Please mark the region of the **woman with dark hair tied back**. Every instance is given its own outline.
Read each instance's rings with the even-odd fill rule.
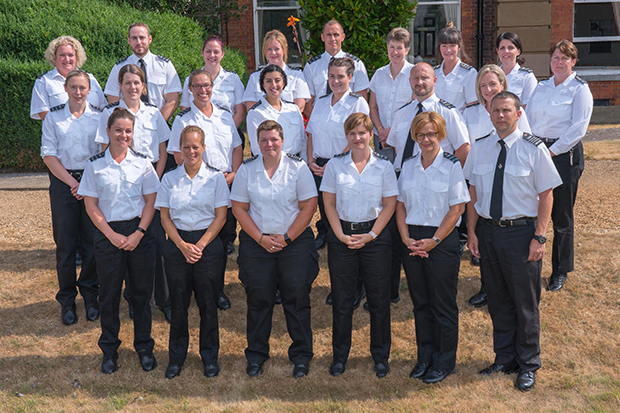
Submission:
[[[435,87],[435,94],[440,98],[454,105],[462,113],[466,106],[476,102],[475,84],[476,74],[476,69],[462,61],[470,62],[470,57],[465,53],[463,39],[460,31],[454,27],[452,22],[448,22],[447,26],[439,32],[436,50],[436,54],[441,64],[434,67],[437,80]]]
[[[510,32],[503,32],[496,38],[496,51],[500,62],[500,66],[506,75],[508,86],[508,91],[512,92],[519,97],[522,105],[525,109],[538,82],[532,70],[521,66],[525,63],[525,59],[521,56],[523,49],[521,40],[516,33]]]

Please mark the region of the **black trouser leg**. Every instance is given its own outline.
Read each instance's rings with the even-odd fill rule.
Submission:
[[[165,231],[161,224],[160,211],[156,209],[153,219],[150,225],[153,229],[156,237],[156,261],[154,287],[154,300],[156,305],[161,308],[170,305],[170,298],[164,262],[164,247],[166,239]]]
[[[228,257],[227,252],[227,246],[230,241],[234,240],[231,234],[236,234],[236,227],[237,223],[232,212],[232,208],[227,208],[227,214],[226,221],[224,225],[220,231],[218,235],[224,248],[223,249],[221,259],[222,263],[222,267],[219,276],[220,291],[218,291],[218,295],[223,292],[223,288],[225,284],[225,275],[227,264]]]
[[[401,281],[402,252],[400,246],[403,244],[399,233],[394,213],[387,226],[391,239],[392,244],[390,274],[390,301],[399,298],[400,279]]]
[[[327,218],[325,212],[322,193],[319,189],[322,181],[322,177],[317,175],[313,174],[318,193],[318,205],[320,216],[319,221],[318,219],[316,223],[317,235],[321,234],[325,235],[327,232],[329,224],[327,222]]]

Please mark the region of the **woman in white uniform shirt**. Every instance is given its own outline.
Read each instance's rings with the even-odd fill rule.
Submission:
[[[87,59],[83,46],[78,40],[70,36],[61,36],[51,41],[45,53],[45,59],[54,69],[44,73],[37,78],[34,85],[31,99],[30,118],[43,120],[51,108],[67,102],[68,96],[64,88],[65,78],[69,72],[81,67]],[[90,82],[90,91],[87,98],[88,102],[99,108],[103,108],[107,103],[101,87],[93,75],[88,74]]]
[[[102,333],[99,339],[99,345],[103,352],[102,373],[113,374],[117,369],[118,349],[122,343],[118,336],[120,327],[119,310],[122,284],[125,276],[131,291],[134,313],[134,346],[143,369],[148,372],[156,368],[157,363],[153,353],[154,341],[151,336],[151,325],[152,317],[150,301],[153,291],[156,252],[155,235],[150,224],[154,214],[154,204],[159,184],[159,180],[152,165],[146,157],[129,149],[132,141],[134,117],[127,109],[117,108],[108,119],[108,133],[110,144],[107,150],[91,158],[85,170],[78,192],[85,200],[86,210],[99,231],[95,235],[95,251],[100,288],[101,322]]]
[[[95,228],[86,211],[82,196],[77,194],[79,183],[89,158],[97,153],[98,149],[94,139],[101,111],[86,101],[90,90],[90,77],[85,71],[75,70],[67,74],[64,88],[69,98],[68,102],[52,108],[43,122],[41,155],[49,169],[50,185],[50,199],[54,240],[56,244],[56,255],[59,290],[55,297],[62,307],[61,319],[65,325],[73,325],[78,321],[75,305],[78,287],[84,299],[87,319],[94,322],[99,316],[98,291],[98,280],[96,272],[93,241],[95,232]],[[76,281],[76,253],[78,249],[82,251],[82,263],[80,276]]]
[[[287,77],[287,85],[282,92],[282,99],[296,104],[302,113],[306,103],[311,97],[310,92],[302,71],[300,68],[292,67],[286,64],[288,57],[288,43],[285,36],[279,30],[273,30],[266,33],[263,42],[263,55],[269,65],[275,65],[283,69]],[[243,96],[243,100],[248,110],[264,96],[265,92],[262,88],[260,78],[261,69],[251,74],[245,91]]]
[[[523,48],[521,40],[516,33],[510,32],[502,32],[496,40],[496,49],[501,65],[500,65],[506,76],[508,84],[508,91],[515,93],[520,98],[522,106],[526,107],[535,88],[538,82],[532,70],[521,66],[525,61],[521,56]]]
[[[417,363],[410,374],[410,378],[423,379],[425,383],[434,383],[442,380],[454,371],[458,339],[458,308],[456,300],[458,275],[460,263],[458,226],[470,196],[458,158],[444,151],[438,143],[446,137],[446,122],[437,112],[423,112],[415,117],[411,126],[411,135],[419,146],[421,152],[404,161],[398,183],[399,193],[396,211],[397,222],[402,239],[403,263],[414,308],[417,347],[418,351]]]
[[[313,356],[310,301],[309,294],[312,283],[318,274],[318,255],[314,247],[312,230],[308,227],[317,206],[317,193],[311,173],[301,158],[282,152],[284,139],[282,127],[275,121],[267,120],[260,124],[257,131],[260,154],[246,160],[240,168],[232,189],[231,197],[233,211],[241,226],[239,256],[239,277],[246,289],[248,309],[247,314],[247,336],[248,346],[245,351],[247,362],[247,375],[254,377],[262,374],[264,362],[269,358],[269,341],[276,290],[280,291],[288,332],[292,340],[288,353],[290,360],[294,363],[293,376],[297,379],[308,374],[310,361]]]
[[[218,235],[225,222],[229,201],[229,191],[222,173],[202,163],[202,156],[205,149],[204,132],[198,126],[187,126],[181,133],[180,142],[183,164],[163,177],[155,205],[161,212],[161,222],[168,235],[165,248],[165,264],[172,305],[172,317],[170,325],[169,352],[169,362],[165,375],[169,380],[179,375],[186,358],[189,344],[188,309],[193,291],[199,309],[200,317],[200,331],[199,352],[203,363],[205,377],[215,377],[218,373],[219,333],[217,307],[223,247]]]
[[[386,227],[394,212],[398,191],[395,172],[391,163],[384,157],[372,152],[370,145],[373,127],[370,117],[362,113],[354,113],[347,118],[344,127],[350,151],[338,155],[329,161],[325,169],[321,186],[327,216],[331,228],[327,235],[328,249],[328,260],[333,298],[333,361],[329,371],[331,375],[338,376],[344,373],[351,346],[352,320],[357,281],[360,275],[366,290],[370,314],[370,349],[377,377],[385,377],[389,371],[388,362],[391,344],[390,315],[390,291],[391,237]]]

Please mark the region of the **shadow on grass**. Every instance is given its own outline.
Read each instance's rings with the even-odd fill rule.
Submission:
[[[25,272],[33,269],[40,270],[55,270],[56,266],[55,249],[37,249],[33,250],[0,250],[0,271],[15,272]]]

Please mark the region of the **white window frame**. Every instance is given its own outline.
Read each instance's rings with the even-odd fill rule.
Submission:
[[[259,39],[258,26],[259,28],[259,11],[284,10],[299,10],[300,8],[298,2],[296,7],[286,6],[272,6],[266,7],[262,6],[258,6],[258,0],[253,0],[254,13],[254,36],[255,58],[255,68],[258,69],[263,66],[260,65],[261,60],[260,49],[262,39]],[[290,66],[298,66],[294,64]]]
[[[576,37],[573,35],[573,43],[581,43],[604,42],[611,42],[620,41],[620,36],[606,36],[584,37]],[[592,3],[590,4],[601,3],[620,3],[620,0],[574,0],[574,4],[585,4]],[[573,27],[573,32],[574,34],[574,25]],[[574,24],[574,18],[573,20],[573,26]]]
[[[461,0],[432,0],[428,1],[422,0],[418,0],[416,7],[416,16],[410,22],[410,28],[409,26],[410,33],[414,33],[415,29],[414,23],[417,17],[417,8],[420,6],[448,5],[454,5],[454,4],[458,6],[458,18],[453,22],[458,30],[461,30],[461,26],[462,10]],[[416,50],[414,50],[414,43],[412,37],[412,43],[410,55],[415,56]]]

